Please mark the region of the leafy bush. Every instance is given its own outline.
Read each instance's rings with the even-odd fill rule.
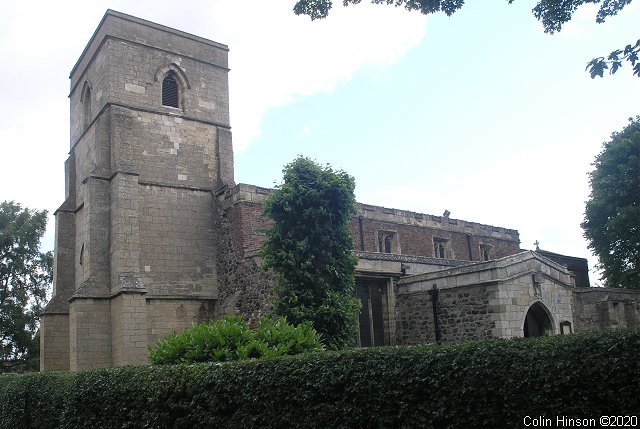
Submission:
[[[321,166],[308,158],[300,156],[283,168],[283,182],[264,202],[264,215],[273,220],[273,226],[266,231],[266,239],[261,251],[264,258],[264,268],[273,270],[278,277],[278,283],[274,291],[274,314],[285,317],[293,323],[311,321],[327,348],[337,350],[355,346],[357,338],[358,318],[361,303],[355,296],[355,269],[358,259],[351,253],[354,247],[350,221],[356,212],[355,180],[344,171],[334,170],[329,166]]]
[[[274,356],[293,355],[309,351],[323,349],[318,336],[309,323],[305,323],[295,326],[290,324],[282,317],[275,319],[263,318],[256,332],[252,331],[243,319],[236,315],[231,315],[222,320],[198,324],[180,334],[175,333],[157,342],[155,350],[150,350],[150,358],[153,363],[158,364],[192,363],[199,362],[222,362]]]
[[[168,365],[117,368],[65,374],[46,373],[0,377],[0,429],[54,428],[69,429],[98,427],[102,429],[143,428],[165,429],[322,427],[327,428],[492,428],[522,427],[524,416],[596,418],[602,415],[634,415],[640,410],[640,396],[637,391],[640,381],[640,330],[522,339],[482,341],[448,346],[433,345],[360,349],[216,364]]]

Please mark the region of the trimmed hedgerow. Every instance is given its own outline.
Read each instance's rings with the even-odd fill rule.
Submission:
[[[61,413],[64,408],[64,401],[75,374],[58,372],[13,374],[0,375],[0,429],[9,428],[13,429],[32,428],[53,429],[61,427],[62,418]]]
[[[231,315],[221,320],[197,324],[181,333],[174,333],[158,341],[154,350],[150,350],[149,356],[151,361],[156,364],[169,364],[207,362],[223,362],[280,356],[293,355],[309,351],[317,351],[323,349],[318,335],[309,321],[296,326],[289,324],[284,317],[271,318],[267,317],[261,319],[258,329],[254,332],[239,315]]]
[[[253,428],[312,427],[351,428],[356,427],[379,428],[457,428],[522,427],[524,416],[544,416],[555,420],[556,416],[597,419],[600,415],[636,415],[640,409],[640,397],[637,393],[640,383],[640,330],[529,339],[498,340],[443,346],[432,345],[409,347],[359,349],[342,352],[326,352],[279,358],[220,364],[173,365],[119,368],[74,374],[66,378],[41,373],[42,380],[34,383],[38,375],[0,378],[0,428],[22,429],[31,427],[90,428]],[[43,388],[54,393],[59,386],[66,399],[57,417],[51,413],[52,422],[44,422],[40,410],[27,406],[20,418],[5,425],[14,403],[27,404],[23,398],[36,394],[30,390]],[[23,422],[38,420],[38,426]]]

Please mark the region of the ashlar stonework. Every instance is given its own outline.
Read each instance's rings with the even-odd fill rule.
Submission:
[[[254,326],[271,307],[275,274],[263,270],[259,250],[270,222],[262,216],[262,204],[272,190],[235,182],[229,113],[228,46],[108,9],[70,75],[70,151],[65,166],[65,200],[57,210],[53,297],[41,317],[41,370],[78,370],[148,362],[148,347],[173,331],[180,331],[196,323],[239,312]],[[518,231],[450,218],[450,212],[437,216],[358,203],[352,226],[357,258],[356,295],[363,305],[359,320],[359,345],[369,346],[559,334],[640,325],[638,292],[589,287],[586,260],[545,251],[522,251]]]

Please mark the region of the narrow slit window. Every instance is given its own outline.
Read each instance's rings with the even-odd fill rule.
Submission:
[[[177,108],[179,107],[179,88],[178,83],[175,76],[173,72],[169,72],[163,80],[162,87],[162,105]]]
[[[91,122],[91,91],[89,86],[85,85],[84,92],[81,98],[81,101],[83,105],[83,117],[84,127],[88,127]]]

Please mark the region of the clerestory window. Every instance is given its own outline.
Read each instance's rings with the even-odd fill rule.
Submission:
[[[400,253],[397,235],[395,232],[387,231],[377,231],[378,248],[378,252],[385,253]]]
[[[482,261],[488,261],[494,259],[495,259],[495,255],[493,246],[490,245],[480,244],[479,248],[480,250],[480,256]]]
[[[434,257],[437,258],[448,259],[452,259],[452,254],[450,246],[450,241],[446,239],[438,238],[433,238],[434,248]]]
[[[179,85],[175,75],[173,71],[169,71],[164,78],[162,84],[162,105],[170,107],[179,108]]]

